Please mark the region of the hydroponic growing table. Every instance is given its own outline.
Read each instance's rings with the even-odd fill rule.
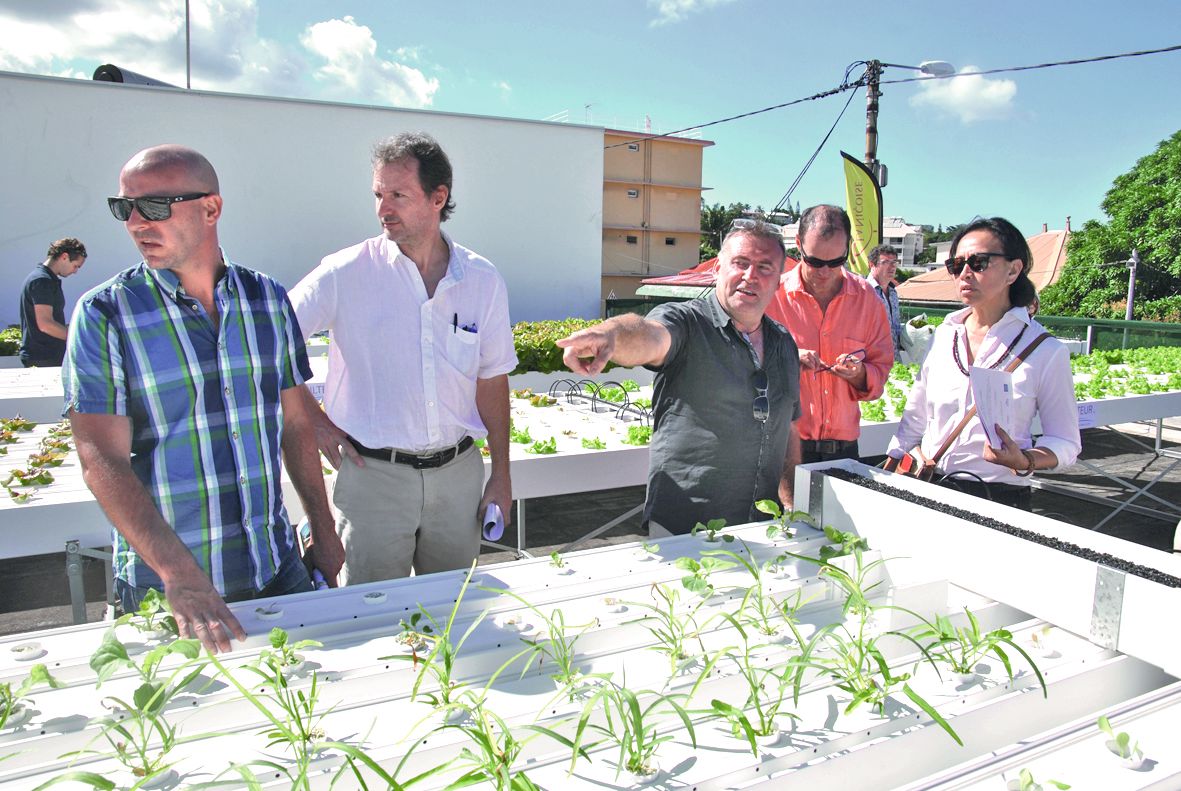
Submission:
[[[315,698],[314,741],[339,740],[387,770],[403,779],[444,766],[414,787],[442,788],[473,767],[450,762],[465,748],[479,752],[472,736],[480,716],[494,713],[523,744],[512,767],[542,787],[624,788],[642,782],[617,769],[618,748],[599,743],[571,766],[571,749],[530,729],[536,725],[573,738],[580,715],[600,725],[608,707],[593,695],[620,688],[635,691],[644,706],[659,694],[679,695],[687,720],[664,708],[644,715],[666,741],[657,748],[654,787],[708,789],[791,783],[820,788],[965,787],[1002,789],[1025,766],[1084,788],[1165,787],[1181,770],[1181,760],[1154,728],[1174,721],[1180,635],[1159,627],[1158,613],[1177,611],[1179,591],[1137,574],[1180,575],[1181,562],[1171,556],[919,483],[905,482],[903,495],[865,488],[863,482],[898,482],[852,461],[800,468],[801,505],[826,525],[858,531],[871,545],[862,555],[869,606],[864,619],[844,611],[833,573],[817,574],[818,564],[784,555],[815,556],[832,538],[802,526],[794,538],[768,537],[765,524],[729,529],[740,542],[711,544],[691,535],[664,540],[654,557],[625,544],[567,555],[568,575],[540,559],[480,568],[464,591],[464,573],[454,572],[231,606],[253,636],[222,661],[237,683],[206,665],[199,682],[177,691],[160,713],[181,737],[168,755],[179,784],[192,785],[218,777],[243,783],[225,769],[265,757],[272,765],[252,767],[261,787],[291,788],[292,751],[268,738],[278,688],[297,690]],[[129,698],[140,677],[130,669],[117,673],[96,690],[88,661],[109,626],[94,624],[0,640],[0,681],[19,682],[32,661],[44,662],[65,687],[33,689],[26,721],[0,734],[0,787],[27,789],[71,769],[129,780],[101,735],[104,697]],[[810,666],[781,711],[777,735],[752,747],[707,713],[714,699],[742,709],[749,691],[741,670],[743,657],[766,670],[789,666],[801,645],[840,622],[875,644],[894,675],[914,672],[908,683],[930,711],[896,686],[879,713],[864,705],[847,712],[850,696],[824,672]],[[973,679],[942,680],[911,642],[885,633],[940,614],[964,627],[967,606],[985,630],[1008,628],[1015,643],[1032,652],[1034,634],[1049,651],[1036,657],[1048,696],[1023,657],[1011,649],[1012,679],[993,657],[975,664]],[[412,688],[422,678],[421,694],[441,692],[425,668],[437,655],[410,658],[395,636],[418,604],[436,620],[435,647],[444,631],[459,646],[451,679],[480,698],[467,720],[452,723]],[[261,685],[244,666],[258,657],[273,626],[323,646],[301,648],[303,666],[286,681]],[[1137,727],[1152,764],[1146,773],[1124,770],[1085,724],[1106,712],[1120,728]],[[511,658],[558,635],[572,641],[573,666],[583,673],[609,675],[610,681],[591,681],[572,699],[550,679],[560,666],[547,655]],[[714,595],[699,599],[681,586],[687,563],[718,547],[755,562],[758,577],[738,566],[710,575]],[[1004,524],[1140,564],[1133,574],[1023,539],[953,511],[968,506]],[[677,591],[673,621],[699,633],[680,660],[660,652],[662,621],[652,618],[661,591]],[[792,610],[796,629],[754,639],[749,603],[755,589]],[[342,746],[326,746],[308,756],[307,788],[326,789],[346,762]],[[932,710],[956,732],[962,747],[931,717]],[[143,640],[123,631],[136,659]],[[180,662],[174,654],[161,664],[170,673]],[[385,787],[362,765],[369,787]],[[856,567],[848,557],[833,562],[852,573]],[[831,656],[822,648],[810,656],[815,664]],[[489,733],[502,741],[505,731],[496,724]]]

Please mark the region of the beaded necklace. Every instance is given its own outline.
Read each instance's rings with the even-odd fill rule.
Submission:
[[[959,328],[957,328],[952,347],[953,358],[958,368],[965,377],[969,377],[969,370],[964,364],[960,355],[959,346],[961,334]],[[1011,354],[1013,350],[1018,344],[1029,325],[1023,325],[1020,331],[1002,355],[993,363],[987,368],[994,369],[999,367]],[[963,334],[963,342],[966,356],[969,350],[966,329]]]

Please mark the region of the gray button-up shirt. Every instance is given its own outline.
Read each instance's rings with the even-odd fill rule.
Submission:
[[[879,299],[885,306],[890,325],[894,348],[896,361],[902,348],[901,342],[902,326],[901,324],[899,300],[896,288],[891,282],[884,290],[871,273],[864,277],[873,288]]]
[[[662,304],[647,315],[665,326],[672,336],[672,344],[663,366],[650,366],[657,373],[653,390],[654,427],[644,521],[653,521],[674,534],[689,533],[696,523],[722,517],[731,525],[766,518],[752,508],[759,499],[778,499],[778,486],[783,467],[790,425],[799,415],[799,359],[795,341],[780,324],[763,317],[763,364],[768,380],[769,418],[764,422],[754,418],[755,389],[753,379],[759,363],[750,344],[735,327],[720,305],[714,291],[707,296],[690,302]]]

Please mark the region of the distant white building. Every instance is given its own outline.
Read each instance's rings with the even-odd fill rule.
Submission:
[[[902,217],[884,217],[881,243],[890,245],[899,251],[899,265],[903,268],[913,268],[916,257],[923,249],[923,232],[921,226],[907,224]],[[783,226],[783,234],[785,241],[789,247],[795,246],[795,240],[798,233],[798,222],[790,225]]]
[[[891,245],[899,251],[899,265],[904,268],[912,268],[918,255],[923,249],[923,231],[920,226],[907,224],[903,217],[885,217],[883,222],[882,237],[882,243]]]

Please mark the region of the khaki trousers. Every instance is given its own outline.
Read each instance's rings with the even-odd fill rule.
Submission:
[[[478,449],[473,446],[443,467],[418,470],[411,466],[365,457],[363,469],[344,457],[332,497],[337,513],[336,527],[345,549],[345,563],[339,579],[342,586],[409,576],[412,568],[417,575],[468,567],[480,551],[480,527],[477,512],[484,486],[484,465]]]

